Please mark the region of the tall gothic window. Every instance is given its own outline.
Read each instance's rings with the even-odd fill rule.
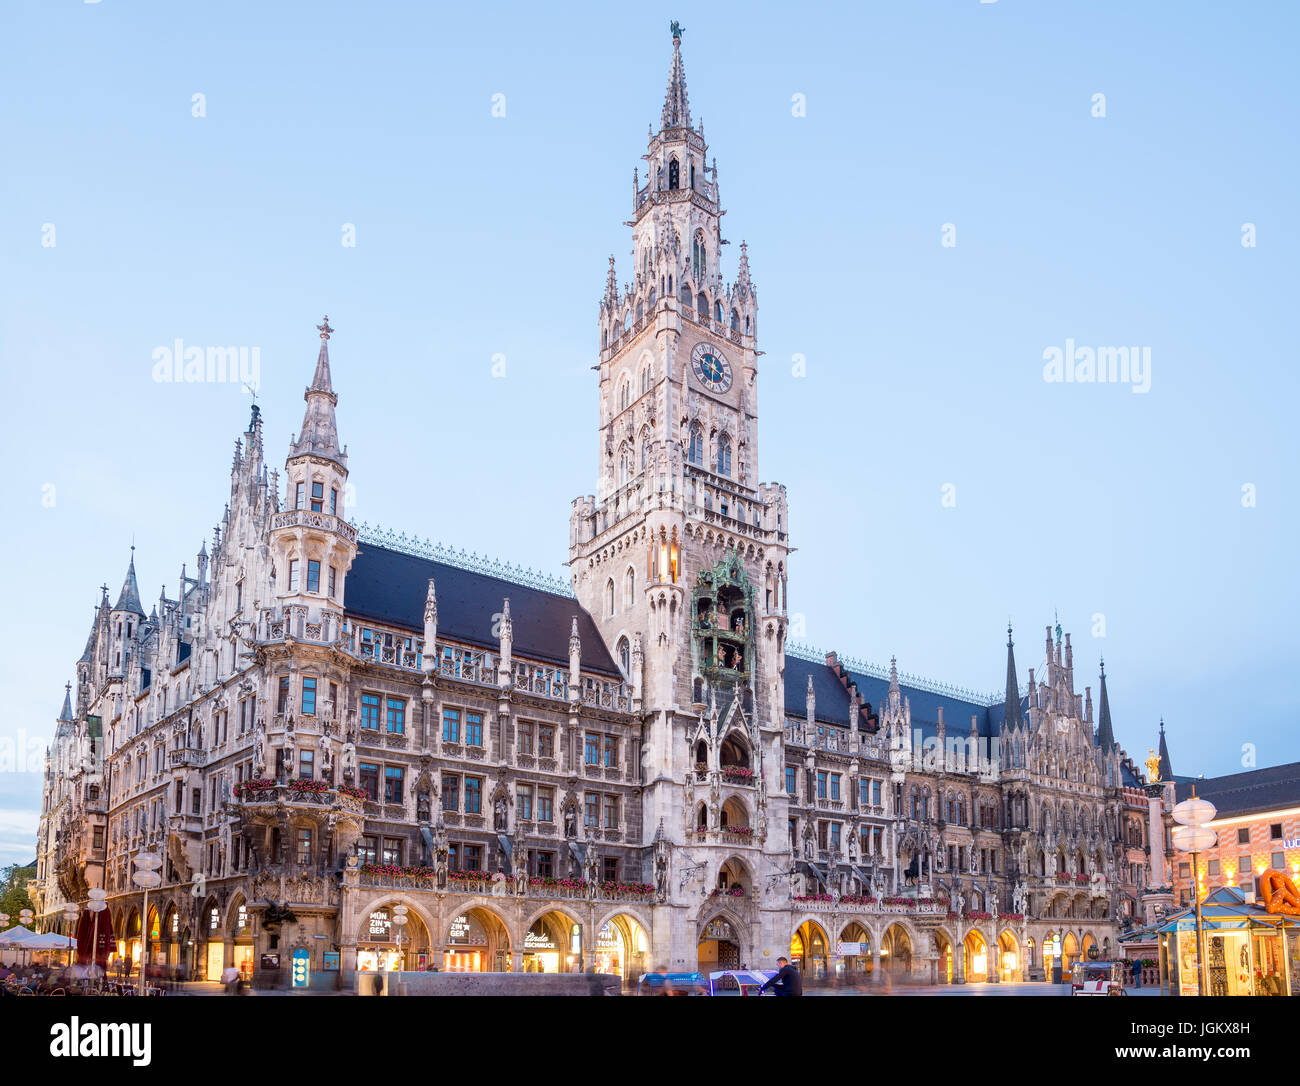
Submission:
[[[625,486],[630,482],[632,473],[632,455],[631,451],[627,446],[623,446],[620,451],[619,476],[619,486]]]
[[[724,435],[719,438],[717,462],[717,473],[724,476],[731,476],[731,444],[729,438]]]
[[[619,664],[625,678],[629,677],[630,671],[630,646],[628,638],[624,637],[619,640],[617,648]]]
[[[677,160],[675,157],[670,160],[668,174],[669,178],[669,182],[668,186],[670,190],[675,190],[680,188],[680,168]]]
[[[648,364],[641,369],[641,393],[644,394],[650,390],[652,377],[652,366]]]
[[[635,594],[635,571],[630,565],[625,573],[624,584],[624,599],[625,609],[631,609],[634,604]]]
[[[615,603],[615,592],[614,583],[611,577],[607,582],[605,594],[606,598],[606,613],[607,617],[613,616]]]
[[[619,395],[619,410],[625,410],[630,405],[630,381],[624,379],[620,386]]]
[[[688,450],[688,461],[698,466],[704,466],[704,438],[700,427],[697,422],[691,426],[690,430]]]
[[[693,278],[698,282],[702,282],[704,274],[707,269],[706,254],[703,232],[697,230],[692,247],[692,262]]]

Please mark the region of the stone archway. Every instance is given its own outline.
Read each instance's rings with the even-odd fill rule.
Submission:
[[[798,967],[806,980],[824,980],[827,974],[829,958],[829,941],[824,928],[817,921],[809,919],[803,922],[792,935],[789,956],[792,963]]]
[[[649,929],[638,918],[627,912],[618,912],[603,919],[596,928],[594,954],[594,971],[620,977],[624,985],[634,984],[638,977],[648,971]]]
[[[853,921],[846,924],[838,936],[835,952],[837,977],[847,984],[854,985],[868,984],[872,981],[873,965],[872,953],[873,947],[870,934],[863,924]]]
[[[933,932],[934,949],[937,957],[938,967],[937,981],[941,984],[950,984],[954,983],[955,961],[955,956],[953,944],[948,932],[940,928]]]
[[[523,930],[520,945],[520,969],[524,972],[568,972],[582,969],[584,955],[593,949],[584,945],[585,930],[575,916],[554,906],[535,912]]]
[[[998,951],[998,979],[1005,983],[1019,982],[1021,975],[1021,971],[1024,964],[1017,939],[1011,929],[1007,929],[1002,932],[997,941]]]
[[[913,944],[911,936],[901,924],[895,922],[886,929],[881,939],[881,953],[882,967],[889,976],[901,978],[910,974],[912,968]]]
[[[734,913],[724,909],[713,914],[699,925],[696,942],[697,950],[697,967],[700,972],[706,973],[749,965],[750,948],[747,928]]]
[[[977,928],[972,928],[963,939],[965,977],[968,983],[982,983],[989,981],[990,949],[984,936]]]

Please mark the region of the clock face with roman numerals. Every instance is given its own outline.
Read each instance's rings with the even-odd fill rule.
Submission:
[[[693,348],[691,356],[693,370],[698,381],[707,389],[716,393],[726,392],[731,387],[732,375],[730,365],[719,350],[706,342],[700,342]]]

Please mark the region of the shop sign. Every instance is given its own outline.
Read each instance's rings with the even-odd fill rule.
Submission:
[[[292,955],[292,986],[298,988],[307,986],[309,973],[309,952],[304,948],[296,948]]]
[[[328,971],[338,971],[340,968],[340,952],[334,951],[326,951],[323,955],[323,970]]]
[[[448,926],[447,942],[451,944],[466,945],[464,944],[486,945],[487,941],[485,932],[478,922],[466,915],[462,914],[454,918]]]
[[[370,914],[368,931],[370,938],[380,940],[388,940],[391,927],[391,923],[387,909],[375,910]]]
[[[612,922],[607,922],[600,930],[597,937],[597,950],[616,951],[621,950],[621,939]]]
[[[260,966],[261,970],[278,971],[280,968],[280,953],[265,953],[260,956]]]
[[[836,953],[840,956],[861,956],[864,952],[864,944],[861,942],[837,942],[836,947]]]
[[[541,934],[530,931],[525,935],[524,946],[525,950],[544,950],[553,951],[557,949],[553,940],[545,934]]]

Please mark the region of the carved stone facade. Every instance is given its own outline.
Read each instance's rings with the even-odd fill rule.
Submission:
[[[146,617],[131,566],[115,607],[105,588],[50,755],[35,888],[47,920],[94,885],[108,890],[112,929],[134,957],[142,922],[130,859],[146,848],[162,856],[164,881],[143,921],[157,954],[195,976],[213,977],[232,964],[283,977],[296,950],[316,977],[390,965],[501,968],[691,969],[798,959],[809,974],[895,969],[952,981],[1042,976],[1045,945],[1065,958],[1112,945],[1142,886],[1131,826],[1146,817],[1140,774],[1113,741],[1103,676],[1101,718],[1094,732],[1090,690],[1076,696],[1070,639],[1048,631],[1046,673],[1021,694],[1010,645],[1005,698],[981,697],[788,645],[789,510],[783,485],[759,482],[757,296],[743,242],[733,283],[723,282],[719,173],[690,114],[678,34],[660,130],[649,137],[647,180],[634,180],[632,281],[620,289],[612,260],[599,314],[597,492],[572,503],[568,586],[357,527],[347,520],[348,456],[338,441],[326,319],[303,422],[279,476],[264,463],[259,410],[236,442],[229,502],[211,543]]]

